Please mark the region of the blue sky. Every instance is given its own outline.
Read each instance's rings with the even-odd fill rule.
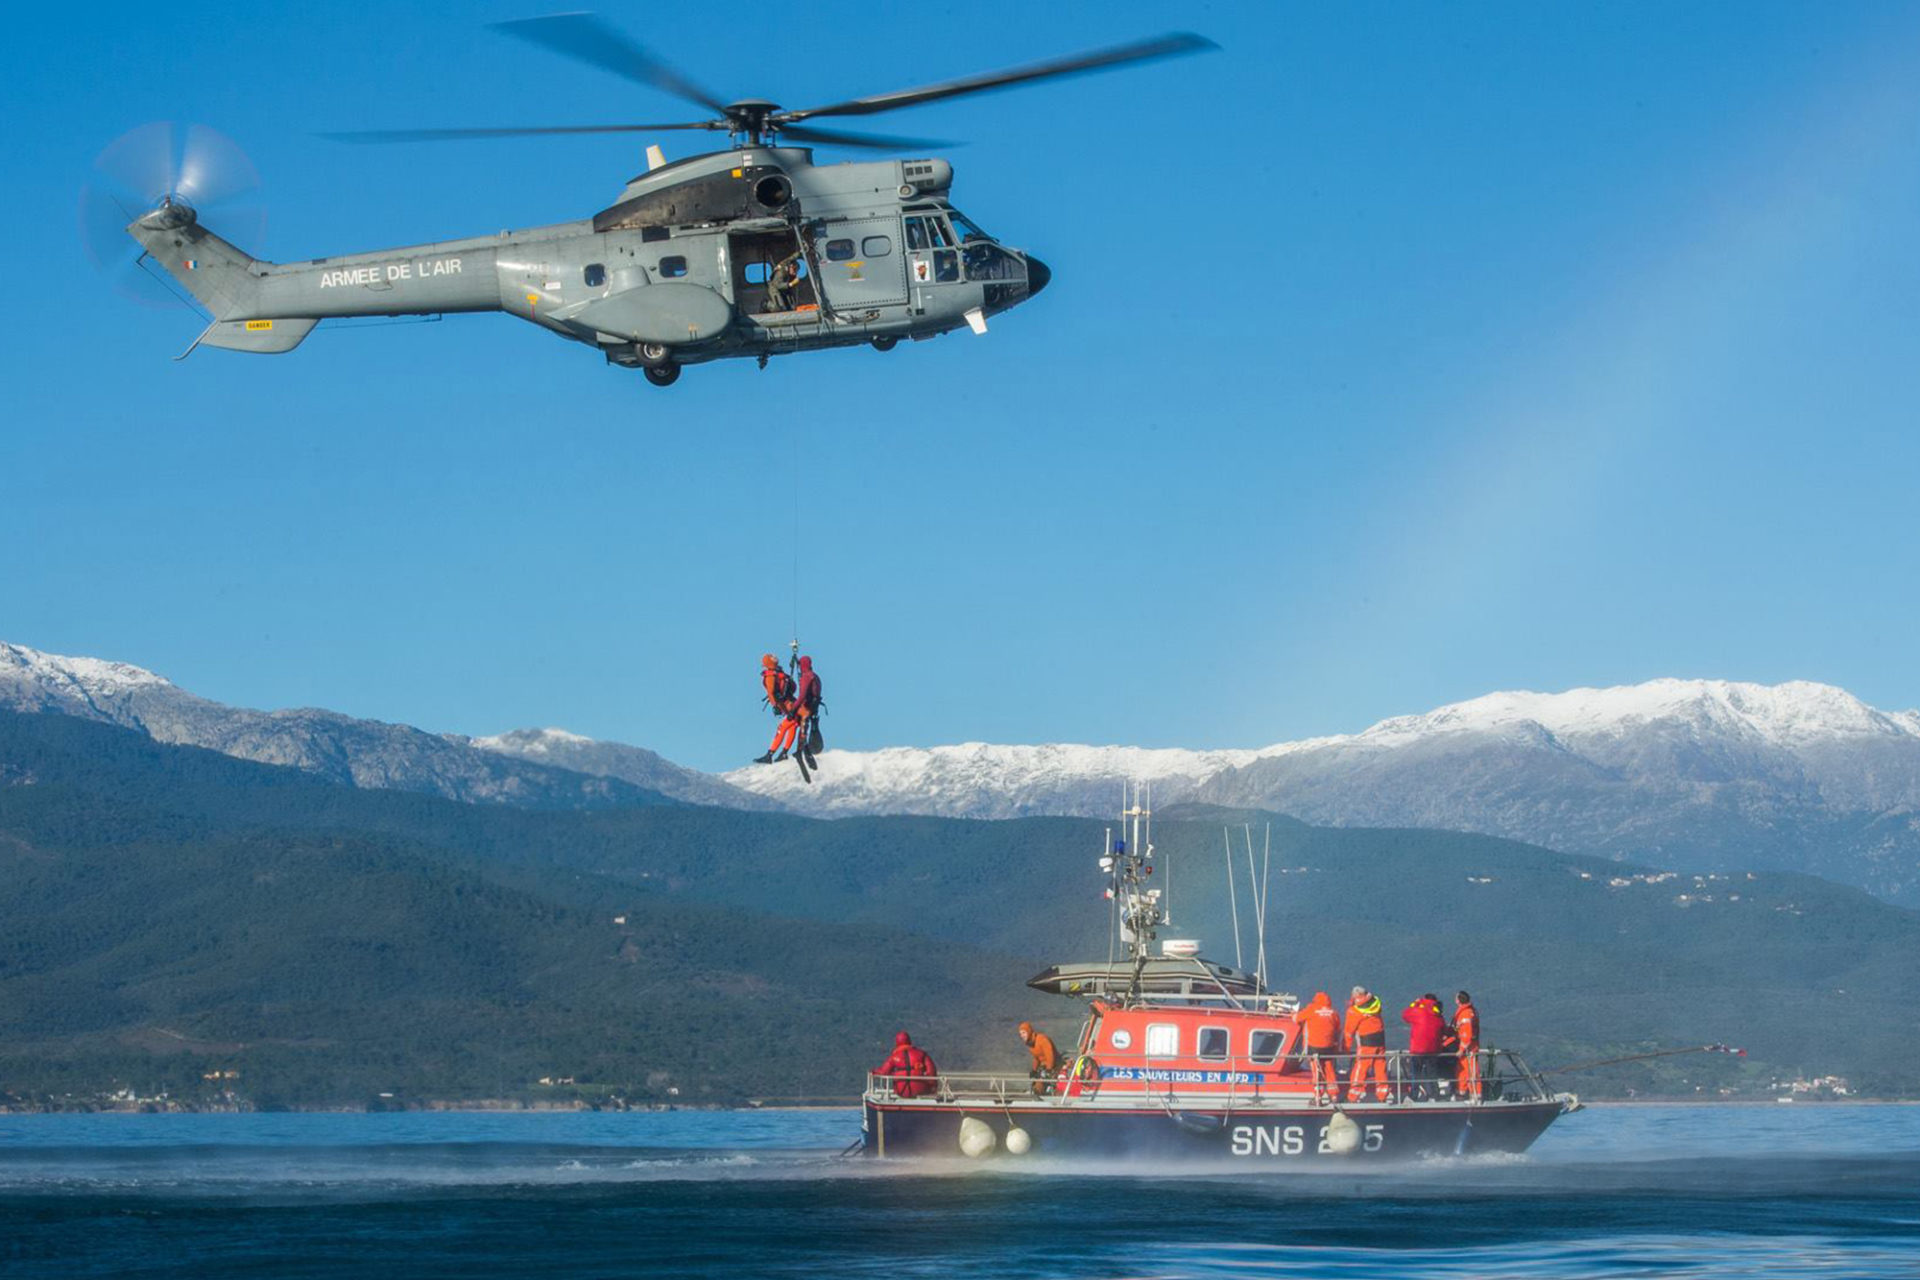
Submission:
[[[906,86],[1186,26],[1217,39],[1222,53],[893,114],[874,127],[957,138],[955,204],[1054,268],[1053,288],[976,338],[692,369],[669,391],[503,316],[318,334],[290,356],[177,355],[199,328],[192,315],[128,301],[91,269],[76,233],[75,197],[100,149],[144,121],[201,121],[236,139],[260,170],[269,217],[259,255],[292,259],[567,220],[609,204],[648,140],[616,137],[357,149],[315,138],[321,130],[678,118],[681,104],[493,35],[482,24],[544,11],[492,3],[420,5],[370,21],[366,7],[321,5],[210,13],[114,4],[16,14],[3,163],[16,302],[0,361],[10,396],[0,473],[0,639],[144,664],[209,697],[255,706],[313,705],[462,733],[556,724],[722,768],[762,749],[756,659],[798,627],[827,680],[835,745],[1061,740],[1225,747],[1340,731],[1502,687],[1555,689],[1673,675],[1834,681],[1885,707],[1916,705],[1916,352],[1920,315],[1920,19],[1909,5],[1286,5],[883,8],[815,3],[760,32],[697,6],[605,7],[603,13],[722,93],[802,104]]]

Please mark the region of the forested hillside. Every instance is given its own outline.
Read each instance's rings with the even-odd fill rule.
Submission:
[[[1096,867],[1106,824],[1084,820],[808,819],[686,807],[538,813],[346,787],[74,719],[0,713],[0,1091],[79,1091],[120,1084],[195,1086],[207,1069],[235,1069],[254,1101],[351,1104],[386,1090],[407,1097],[526,1096],[541,1076],[566,1076],[639,1099],[850,1094],[898,1025],[912,1026],[948,1066],[1017,1064],[1009,1021],[1037,1014],[1065,1035],[1078,1023],[1077,1007],[1020,985],[1043,962],[1106,953],[1105,885]],[[1589,1091],[1838,1071],[1866,1089],[1920,1091],[1907,1028],[1881,1013],[1886,996],[1920,982],[1920,916],[1847,889],[1795,875],[1675,876],[1489,838],[1418,831],[1325,830],[1262,815],[1188,809],[1163,815],[1154,836],[1179,935],[1200,937],[1215,958],[1235,958],[1222,829],[1232,827],[1246,962],[1252,962],[1244,824],[1251,824],[1258,866],[1272,825],[1269,950],[1276,986],[1340,993],[1359,980],[1397,1003],[1422,990],[1473,989],[1494,1043],[1522,1048],[1544,1065],[1649,1045],[1728,1041],[1753,1050],[1749,1063],[1698,1060],[1567,1082]]]

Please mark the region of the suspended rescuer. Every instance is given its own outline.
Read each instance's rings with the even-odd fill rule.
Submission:
[[[1435,1097],[1440,1077],[1440,1056],[1447,1027],[1438,998],[1430,993],[1415,999],[1401,1015],[1409,1030],[1409,1053],[1410,1095],[1419,1100],[1429,1100]]]
[[[1043,1032],[1039,1032],[1028,1022],[1022,1020],[1017,1029],[1019,1037],[1030,1053],[1031,1059],[1030,1075],[1034,1094],[1043,1096],[1051,1092],[1058,1073],[1059,1057],[1055,1043]]]
[[[909,1033],[903,1030],[896,1034],[895,1048],[885,1063],[874,1071],[874,1075],[890,1077],[893,1094],[901,1098],[912,1098],[933,1093],[937,1087],[937,1068],[930,1056],[920,1047],[913,1045]]]
[[[1378,1101],[1391,1100],[1385,1058],[1385,1030],[1381,1015],[1381,1001],[1363,986],[1356,985],[1352,991],[1343,1026],[1343,1037],[1347,1051],[1354,1056],[1348,1086],[1347,1101],[1356,1102],[1364,1099],[1369,1078],[1373,1079]]]
[[[1481,1039],[1477,1010],[1465,990],[1457,992],[1453,1029],[1457,1045],[1458,1065],[1456,1082],[1459,1096],[1478,1101],[1482,1094],[1481,1063]]]
[[[1337,1101],[1340,1093],[1336,1061],[1341,1045],[1341,1014],[1332,1007],[1328,993],[1317,991],[1311,1002],[1294,1014],[1294,1019],[1303,1029],[1309,1068],[1313,1076],[1317,1104]]]
[[[775,656],[770,654],[763,654],[761,675],[766,702],[780,721],[772,741],[766,753],[755,759],[755,763],[769,763],[786,758],[799,730],[799,719],[795,712],[795,697],[794,682]]]
[[[819,677],[814,670],[811,657],[802,655],[798,660],[799,673],[793,700],[799,725],[795,749],[803,754],[809,768],[817,768],[816,753],[824,747],[819,722],[819,714],[822,702],[822,685]]]

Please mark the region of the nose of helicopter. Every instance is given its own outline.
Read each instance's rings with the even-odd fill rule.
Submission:
[[[1028,297],[1035,296],[1049,284],[1052,276],[1051,271],[1043,261],[1031,255],[1026,255],[1026,260],[1028,279]]]

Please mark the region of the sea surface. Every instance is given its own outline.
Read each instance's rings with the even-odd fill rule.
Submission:
[[[1277,1172],[1228,1166],[1170,1175],[1013,1158],[907,1166],[838,1156],[859,1133],[857,1112],[159,1115],[0,1115],[0,1276],[231,1277],[725,1276],[752,1277],[1022,1277],[1609,1277],[1920,1277],[1920,1106],[1801,1105],[1595,1107],[1561,1120],[1529,1154],[1370,1168],[1342,1165]]]

